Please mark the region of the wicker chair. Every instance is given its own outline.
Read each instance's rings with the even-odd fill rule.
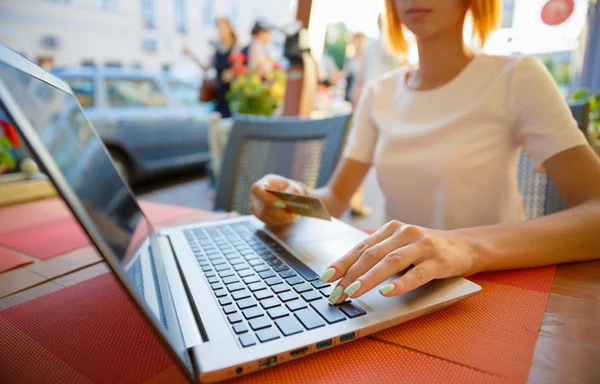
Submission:
[[[568,206],[548,177],[545,173],[537,173],[534,168],[532,160],[524,150],[520,155],[517,171],[517,178],[519,187],[524,204],[526,218],[531,219],[561,211],[567,208]],[[589,105],[586,103],[579,103],[570,106],[574,117],[577,121],[579,127],[586,135],[589,122]]]
[[[217,190],[215,210],[234,211],[243,214],[249,214],[250,191],[252,184],[267,174],[276,174],[304,182],[310,188],[325,186],[332,174],[343,149],[343,144],[351,116],[343,115],[319,120],[308,120],[288,117],[274,118],[247,117],[235,120],[225,148]]]

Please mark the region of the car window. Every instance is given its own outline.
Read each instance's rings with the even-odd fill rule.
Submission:
[[[192,105],[198,103],[199,97],[199,88],[195,86],[178,81],[168,81],[168,88],[170,96],[174,103],[180,105]]]
[[[121,79],[108,79],[105,81],[107,92],[108,102],[110,106],[162,106],[167,105],[167,101],[164,95],[160,91],[157,84],[151,80]]]
[[[94,101],[95,95],[94,82],[92,78],[67,78],[69,79],[64,79],[69,85],[73,91],[77,99],[81,105],[85,108],[94,106]]]

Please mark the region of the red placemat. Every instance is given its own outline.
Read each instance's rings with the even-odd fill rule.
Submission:
[[[90,240],[77,221],[72,217],[66,217],[61,219],[5,233],[0,235],[0,244],[26,254],[37,258],[43,260],[75,250],[91,244]]]
[[[400,344],[409,348],[504,377],[517,382],[525,382],[530,368],[547,301],[555,266],[515,271],[487,273],[475,276],[471,279],[482,286],[482,292],[432,314],[384,331],[373,336],[379,339]]]
[[[33,262],[32,260],[14,251],[0,246],[0,273],[25,265],[29,264]]]
[[[51,204],[56,199],[51,199],[38,202],[9,206],[0,208],[0,234],[11,232],[21,229],[34,226],[53,221],[61,217],[60,214],[56,214],[43,209],[43,206],[49,203]]]
[[[106,274],[0,312],[0,338],[3,346],[0,350],[0,365],[3,369],[3,379],[10,383],[62,383],[66,382],[121,383],[161,382],[166,383],[183,382],[183,377],[174,368],[172,362],[143,319],[136,311],[112,275]],[[440,382],[451,383],[503,383],[508,381],[496,376],[430,356],[407,350],[386,342],[364,339],[267,370],[240,378],[239,383],[263,383],[267,382],[294,383],[369,382],[388,383]]]

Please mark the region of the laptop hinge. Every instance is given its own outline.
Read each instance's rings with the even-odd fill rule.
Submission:
[[[180,325],[186,347],[189,348],[200,344],[208,340],[200,319],[197,313],[192,305],[191,296],[188,288],[184,281],[179,264],[174,254],[169,238],[158,234],[157,240],[164,263],[168,281],[172,296],[173,301]]]

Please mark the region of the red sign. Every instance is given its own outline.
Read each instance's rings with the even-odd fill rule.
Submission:
[[[572,15],[574,8],[574,0],[549,0],[544,6],[541,13],[542,21],[546,24],[552,26],[558,25],[564,22]]]

